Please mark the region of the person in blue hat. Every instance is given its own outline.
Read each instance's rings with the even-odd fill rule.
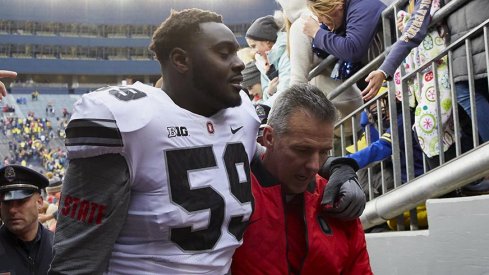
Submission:
[[[0,169],[0,200],[1,218],[4,224],[0,228],[0,259],[9,259],[0,261],[0,274],[47,274],[52,258],[52,253],[53,233],[43,227],[38,220],[38,210],[43,204],[43,200],[41,196],[41,190],[48,186],[49,182],[47,178],[33,170],[19,165],[9,165]]]

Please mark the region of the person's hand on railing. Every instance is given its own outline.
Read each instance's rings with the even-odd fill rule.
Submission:
[[[380,89],[384,80],[386,79],[386,76],[384,72],[380,70],[375,70],[370,73],[365,80],[365,81],[369,83],[367,86],[361,93],[362,96],[364,101],[367,101],[371,99],[376,96],[377,93]]]
[[[404,11],[399,11],[397,15],[396,26],[398,30],[402,33],[404,31],[405,23],[404,23],[407,18],[408,20],[409,14]],[[408,17],[405,18],[405,16],[408,16]]]
[[[2,70],[0,70],[0,79],[3,78],[15,78],[17,75],[17,73],[12,71]],[[0,100],[7,95],[6,92],[6,88],[4,84],[0,80]]]
[[[316,34],[320,28],[320,25],[318,21],[316,20],[311,16],[306,16],[308,17],[303,17],[304,21],[303,31],[304,33],[305,34],[312,38],[314,38]]]

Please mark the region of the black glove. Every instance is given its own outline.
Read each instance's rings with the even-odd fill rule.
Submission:
[[[358,183],[356,172],[358,169],[358,165],[355,160],[350,158],[330,157],[322,167],[318,174],[329,180],[324,190],[321,204],[323,207],[323,212],[329,216],[344,220],[351,220],[359,217],[362,213],[365,207],[366,201],[365,195]]]

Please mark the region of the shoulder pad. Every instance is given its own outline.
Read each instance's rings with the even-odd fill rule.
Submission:
[[[155,92],[162,92],[158,89],[138,82],[133,85],[125,86],[110,86],[99,89],[91,94],[90,95],[93,101],[99,104],[103,104],[112,115],[116,122],[118,127],[121,132],[133,132],[143,127],[148,124],[152,117],[151,106],[152,98]]]
[[[125,86],[110,86],[102,88],[96,91],[82,96],[74,105],[74,111],[70,121],[66,129],[66,138],[65,142],[69,159],[91,157],[105,154],[118,153],[123,153],[123,133],[135,131],[144,127],[151,119],[152,114],[150,100],[151,94],[156,94],[148,88],[154,88],[138,83],[143,87]]]

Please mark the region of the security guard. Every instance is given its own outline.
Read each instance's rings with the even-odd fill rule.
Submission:
[[[43,227],[38,221],[38,210],[43,204],[43,200],[40,194],[41,190],[48,185],[48,179],[33,170],[22,166],[14,165],[9,165],[0,169],[0,198],[1,216],[4,223],[0,228],[0,263],[0,274],[47,274],[48,269],[52,259],[52,253],[53,233]]]

